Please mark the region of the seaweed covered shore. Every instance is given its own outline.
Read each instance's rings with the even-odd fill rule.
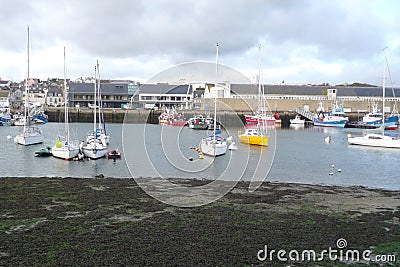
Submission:
[[[248,193],[248,183],[241,182],[228,194],[216,202],[198,208],[180,208],[164,204],[149,196],[131,179],[101,178],[86,179],[66,178],[0,178],[0,266],[350,266],[348,262],[317,255],[317,260],[294,260],[285,255],[287,260],[278,259],[276,253],[271,257],[259,258],[267,246],[270,251],[313,250],[320,252],[331,247],[337,249],[337,240],[346,241],[344,250],[371,250],[373,255],[397,255],[394,262],[369,262],[369,266],[400,266],[400,192],[363,188],[274,183],[264,183],[256,192]],[[202,182],[194,180],[181,182],[192,187]],[[366,264],[360,258],[360,262],[350,262],[356,266]]]

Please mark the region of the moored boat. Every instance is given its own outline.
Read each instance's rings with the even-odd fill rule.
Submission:
[[[393,148],[400,148],[400,138],[396,137],[385,135],[385,128],[383,124],[379,129],[375,130],[365,131],[363,136],[357,136],[353,137],[350,133],[348,136],[348,145],[357,145],[374,147]],[[384,58],[383,75],[382,98],[382,115],[381,119],[385,117],[385,92],[386,70],[387,63],[386,59],[385,50],[384,48]],[[380,131],[380,133],[376,133],[373,131]]]
[[[241,141],[242,142],[247,144],[263,146],[268,146],[269,135],[265,134],[257,125],[257,127],[251,128],[246,128],[244,132],[240,131],[238,132],[238,136]]]
[[[336,101],[335,104],[331,111],[327,113],[319,112],[313,119],[314,126],[333,127],[337,127],[344,128],[349,121],[348,117],[345,117],[345,114],[343,110],[343,106],[339,106]]]
[[[290,124],[298,124],[303,125],[305,124],[305,120],[300,117],[302,116],[296,115],[294,119],[290,119],[289,122],[290,120]]]
[[[121,159],[122,157],[121,151],[117,149],[113,150],[111,150],[107,152],[107,159],[113,159],[111,160]]]
[[[24,113],[22,116],[21,122],[23,122],[23,132],[19,134],[14,138],[14,142],[18,144],[26,146],[31,145],[42,143],[44,139],[44,137],[41,130],[37,127],[30,124],[29,115],[29,109],[28,105],[29,101],[28,99],[29,95],[29,82],[28,82],[30,78],[29,75],[29,26],[28,29],[28,44],[27,48],[28,54],[28,58],[27,77],[25,85],[25,94],[24,109]]]
[[[94,83],[94,102],[93,119],[94,117],[93,124],[93,131],[87,135],[86,143],[81,145],[84,155],[89,158],[94,159],[98,159],[106,156],[107,152],[106,136],[101,134],[101,129],[97,128],[97,116],[96,107],[98,99],[97,100],[98,94],[98,90],[97,83],[101,81],[98,76],[99,71],[98,70],[99,66],[98,62],[95,69],[96,71],[95,75],[96,79]]]
[[[196,115],[188,120],[187,120],[186,124],[190,129],[199,130],[204,130],[208,129],[208,123],[206,118],[201,115]]]
[[[50,147],[47,146],[46,148],[42,148],[38,150],[35,151],[35,156],[38,157],[47,157],[52,156],[52,152]]]
[[[55,144],[52,149],[52,155],[57,158],[60,158],[65,160],[69,160],[77,157],[80,152],[80,149],[78,141],[71,142],[70,138],[69,121],[68,101],[65,101],[64,106],[64,135],[59,135]],[[64,49],[64,94],[66,99],[68,99],[68,89],[66,81],[65,55],[65,47]]]

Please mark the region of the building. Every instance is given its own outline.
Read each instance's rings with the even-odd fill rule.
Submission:
[[[103,104],[103,108],[120,108],[127,103],[131,102],[131,98],[135,95],[139,85],[131,81],[122,81],[106,80],[102,80],[100,84],[101,93],[101,97]],[[70,106],[75,107],[89,107],[89,104],[93,104],[94,100],[94,83],[71,82],[68,84],[69,88],[69,96]]]
[[[193,85],[173,85],[165,83],[159,83],[157,84],[144,84],[139,87],[138,92],[138,107],[145,107],[146,104],[155,104],[158,108],[167,107],[171,107],[173,106],[180,109],[193,109]]]

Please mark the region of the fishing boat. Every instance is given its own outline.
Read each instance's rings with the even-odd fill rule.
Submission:
[[[65,160],[69,160],[77,157],[80,152],[79,141],[71,142],[70,137],[69,122],[68,99],[68,89],[66,81],[66,75],[65,52],[65,46],[64,48],[64,100],[65,98],[64,105],[64,135],[59,135],[55,144],[52,148],[52,155],[57,158],[60,158]]]
[[[255,125],[259,123],[263,123],[269,125],[274,125],[282,123],[280,119],[277,120],[274,115],[266,113],[267,109],[259,108],[258,109],[254,115],[244,115],[246,123],[247,124],[253,124]],[[278,117],[279,119],[279,114]]]
[[[333,127],[335,127],[344,128],[349,121],[348,117],[346,117],[343,108],[343,103],[340,107],[337,102],[338,101],[336,101],[331,111],[327,113],[322,112],[322,111],[317,114],[313,119],[314,126]]]
[[[196,115],[188,120],[187,120],[186,124],[190,129],[199,130],[204,130],[208,129],[208,122],[207,118],[206,118],[202,115]]]
[[[380,127],[382,126],[382,121],[383,113],[378,110],[378,106],[375,102],[372,106],[372,111],[364,115],[361,121],[361,124],[364,125]],[[385,129],[390,130],[396,130],[397,128],[397,124],[399,120],[399,117],[396,109],[394,109],[391,115],[387,118],[386,118],[384,123],[385,125]]]
[[[23,122],[23,132],[19,134],[14,138],[14,142],[18,144],[26,146],[31,145],[42,143],[44,139],[44,137],[41,130],[36,126],[31,125],[29,118],[29,109],[28,105],[29,101],[29,79],[30,81],[29,72],[29,25],[28,28],[28,41],[27,52],[28,56],[27,65],[27,77],[25,85],[25,93],[24,110],[23,119],[20,120]]]
[[[201,150],[203,154],[214,157],[223,155],[226,153],[227,149],[227,143],[225,139],[216,132],[217,124],[216,111],[217,113],[217,102],[216,98],[217,96],[215,94],[214,99],[214,112],[213,127],[212,134],[202,139],[200,143],[200,150]],[[216,47],[217,52],[216,61],[216,79],[215,86],[214,90],[217,90],[218,85],[217,80],[218,82],[218,43]]]
[[[363,136],[358,136],[352,137],[350,133],[348,136],[348,145],[356,145],[376,147],[391,148],[400,148],[400,138],[396,137],[385,135],[385,128],[383,124],[379,129],[370,130],[366,130]],[[385,115],[385,94],[386,72],[386,66],[387,62],[386,59],[385,48],[383,51],[384,56],[383,65],[383,75],[382,98],[382,119]]]
[[[265,113],[260,113],[260,119],[258,119],[255,127],[246,127],[244,132],[240,131],[238,132],[238,136],[241,142],[253,145],[268,146],[268,142],[269,138],[266,125],[267,126],[268,122],[264,120]],[[259,46],[259,82],[258,87],[259,107],[264,107],[266,106],[263,87],[261,85],[261,46]]]
[[[0,122],[2,125],[3,126],[9,126],[13,125],[13,121],[12,117],[10,113],[10,109],[8,108],[4,108],[0,110]]]
[[[180,126],[184,126],[188,123],[187,122],[184,117],[184,114],[182,113],[177,112],[175,108],[173,107],[171,108],[166,108],[165,112],[162,113],[159,117],[159,122],[161,125]]]
[[[81,145],[84,155],[89,158],[94,159],[98,159],[104,157],[107,153],[107,146],[106,139],[105,135],[101,135],[101,130],[97,126],[97,94],[98,96],[97,89],[97,83],[101,81],[98,77],[98,72],[99,64],[97,63],[95,70],[95,76],[96,78],[94,84],[94,96],[93,119],[93,128],[92,132],[87,135],[86,143]]]
[[[290,120],[290,124],[304,125],[305,124],[305,120],[300,117],[302,116],[296,115],[294,119],[290,119],[289,122]]]

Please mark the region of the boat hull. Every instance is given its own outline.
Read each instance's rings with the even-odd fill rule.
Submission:
[[[268,136],[254,136],[242,135],[238,134],[240,135],[238,136],[241,141],[242,142],[247,144],[263,146],[268,146],[268,142],[269,140]]]
[[[400,148],[400,139],[395,139],[391,137],[377,134],[371,134],[366,136],[358,137],[348,137],[348,144],[353,145],[367,146],[374,147],[395,148]]]
[[[318,118],[314,118],[314,126],[331,127],[335,127],[344,128],[349,121],[347,120],[349,119],[337,120],[332,121],[328,120],[322,120]]]
[[[257,124],[261,124],[274,125],[280,123],[280,120],[277,121],[275,118],[271,117],[258,116],[248,115],[244,115],[246,123],[247,124],[252,124],[256,125]]]
[[[60,147],[62,148],[53,147],[52,149],[52,153],[54,157],[66,160],[69,160],[77,157],[80,151],[79,147],[73,148],[75,147]]]
[[[35,127],[29,127],[26,131],[21,134],[18,135],[14,138],[14,142],[18,144],[26,146],[30,145],[39,144],[43,142],[44,141],[44,137],[39,129]]]
[[[205,139],[203,139],[200,144],[200,148],[203,154],[210,156],[216,157],[217,156],[223,155],[226,153],[227,149],[227,145],[226,141],[219,142],[217,141],[211,140],[207,138]]]
[[[85,148],[84,146],[83,150],[84,156],[93,159],[97,159],[105,157],[107,153],[107,148],[97,148],[99,149],[93,148]]]

